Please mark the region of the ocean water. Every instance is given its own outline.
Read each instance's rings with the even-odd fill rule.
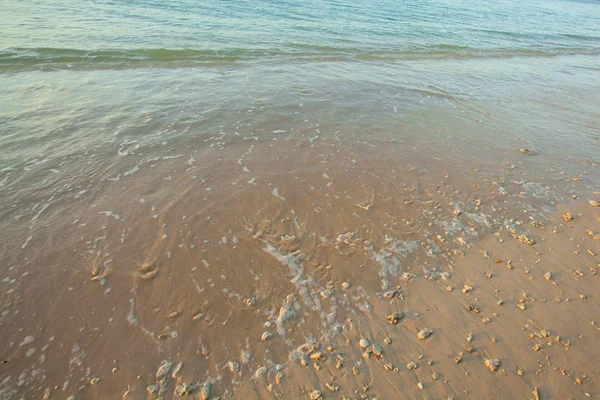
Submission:
[[[565,54],[597,54],[600,37],[598,30],[598,4],[594,1],[565,1],[559,0],[526,2],[506,1],[479,2],[470,0],[434,1],[407,1],[395,2],[371,0],[362,2],[338,1],[313,1],[301,2],[279,1],[174,1],[170,2],[148,1],[86,1],[5,2],[2,18],[2,65],[10,69],[27,64],[66,67],[70,64],[87,64],[88,68],[100,68],[100,64],[125,67],[140,65],[187,65],[205,62],[229,62],[268,59],[273,62],[301,60],[404,60],[442,58],[484,58],[520,56],[537,57]]]

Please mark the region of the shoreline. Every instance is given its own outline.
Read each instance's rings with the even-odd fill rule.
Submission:
[[[566,179],[524,164],[539,157],[512,151],[500,170],[498,162],[471,164],[440,159],[436,153],[398,152],[403,145],[384,136],[370,137],[373,147],[320,134],[319,141],[293,138],[253,142],[200,166],[200,156],[173,158],[133,173],[124,192],[96,192],[90,206],[65,208],[52,203],[31,208],[32,222],[53,235],[35,234],[24,242],[16,235],[11,242],[29,257],[12,261],[5,284],[3,328],[7,334],[2,375],[11,377],[0,386],[0,392],[9,399],[18,395],[85,398],[122,397],[177,398],[174,390],[199,399],[210,382],[211,398],[308,398],[317,389],[325,398],[442,398],[501,397],[508,387],[515,397],[528,397],[537,386],[541,398],[589,393],[593,399],[598,370],[589,356],[599,320],[595,291],[600,243],[585,231],[600,232],[599,209],[586,201],[597,196],[588,175]],[[498,370],[491,373],[484,361],[500,359]],[[359,346],[360,338],[369,340],[369,358]],[[422,341],[417,334],[427,328],[433,333]],[[568,210],[574,217],[570,223],[561,218]],[[543,277],[549,271],[556,286]],[[170,377],[181,361],[184,368]]]

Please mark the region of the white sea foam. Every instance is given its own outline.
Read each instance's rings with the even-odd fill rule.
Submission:
[[[278,190],[277,186],[272,192],[272,193],[274,196],[279,198],[284,201],[286,200],[286,198],[280,195],[278,191]]]

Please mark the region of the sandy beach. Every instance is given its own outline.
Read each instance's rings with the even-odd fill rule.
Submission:
[[[443,0],[364,1],[182,0],[5,0],[0,17],[0,400],[482,400],[600,399],[600,3],[596,0]]]
[[[475,164],[410,149],[385,134],[373,134],[368,142],[341,139],[323,132],[316,140],[310,131],[292,137],[250,140],[235,137],[203,142],[202,164],[187,156],[142,166],[122,191],[120,181],[89,182],[95,189],[88,194],[83,185],[68,188],[47,203],[19,203],[20,219],[38,227],[32,239],[16,232],[2,244],[6,269],[2,282],[2,398],[135,399],[185,397],[203,399],[417,399],[520,398],[598,398],[599,311],[597,295],[600,245],[600,193],[593,191],[596,164],[581,165],[581,174],[567,175],[557,166],[549,173],[544,156],[520,147],[510,150],[496,160]],[[187,141],[174,151],[192,147]]]

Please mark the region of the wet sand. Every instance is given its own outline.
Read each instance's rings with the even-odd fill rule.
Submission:
[[[405,143],[381,128],[365,135],[331,126],[301,130],[292,135],[269,128],[262,136],[240,135],[183,138],[157,155],[152,147],[120,146],[119,151],[139,156],[134,166],[120,158],[109,165],[83,161],[44,166],[45,170],[59,167],[68,180],[34,176],[39,170],[32,168],[28,189],[3,191],[2,230],[9,233],[0,245],[2,258],[0,399],[168,399],[183,396],[199,399],[350,399],[599,398],[600,310],[598,303],[600,238],[599,175],[594,162],[554,164],[554,157],[524,149],[517,139],[501,149],[465,143],[461,137],[416,137]],[[103,179],[87,180],[85,170],[98,169]]]

